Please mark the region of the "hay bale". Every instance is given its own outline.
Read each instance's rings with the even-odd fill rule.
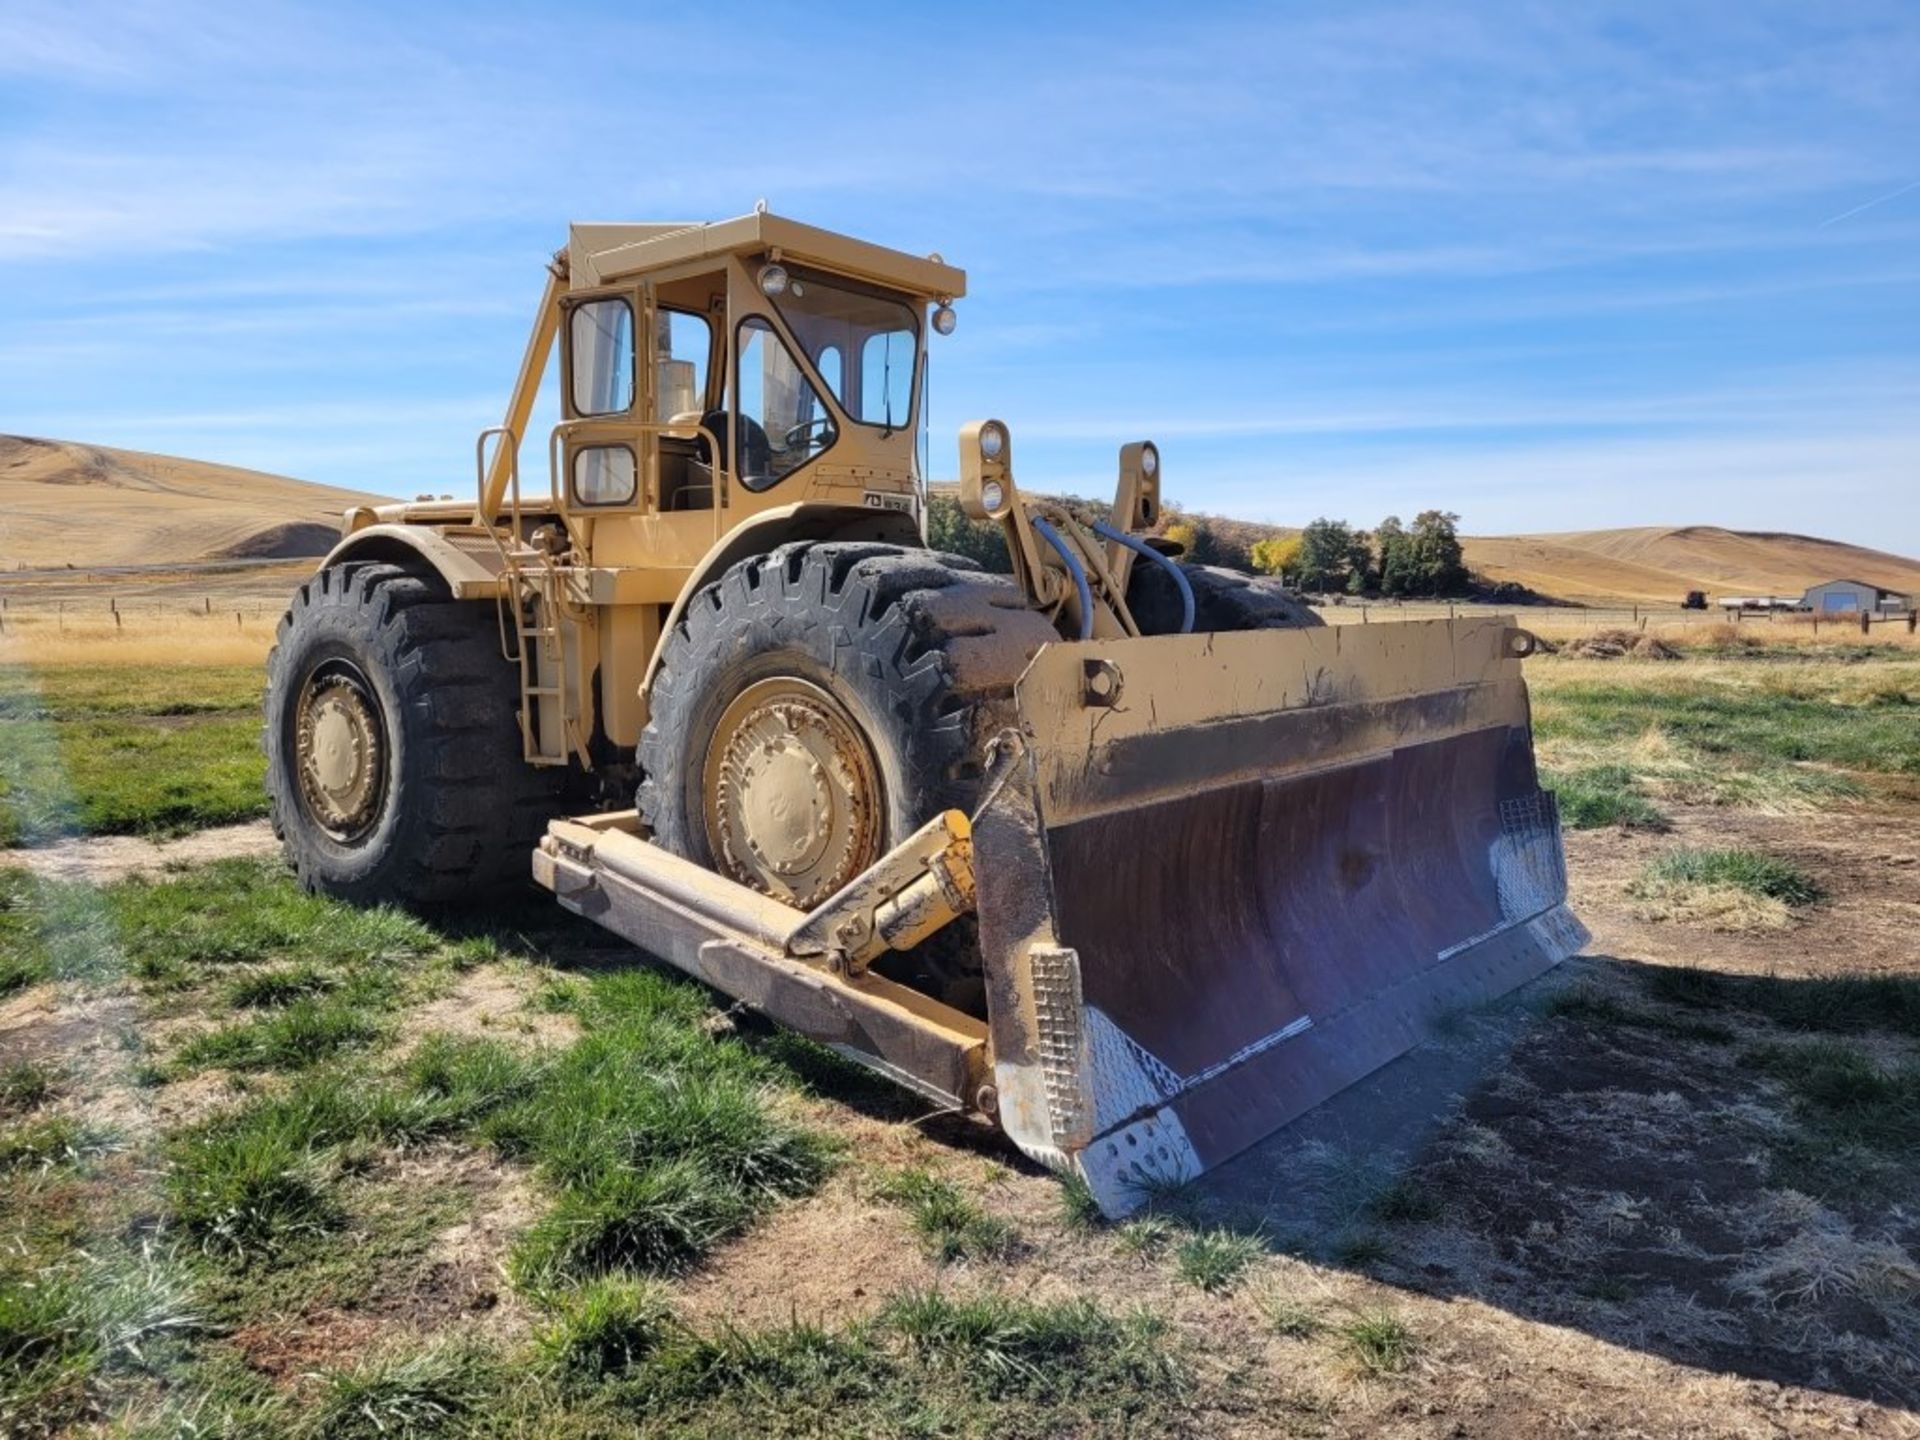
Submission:
[[[1638,659],[1662,661],[1676,661],[1683,658],[1681,652],[1655,635],[1641,635],[1631,648],[1631,655]]]
[[[1568,644],[1566,653],[1584,658],[1605,659],[1620,658],[1630,653],[1641,638],[1633,632],[1621,629],[1601,629]]]

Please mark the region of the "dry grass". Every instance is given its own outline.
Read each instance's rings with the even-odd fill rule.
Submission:
[[[238,613],[227,611],[206,615],[125,615],[117,626],[111,614],[65,615],[8,610],[0,640],[0,663],[19,663],[40,667],[152,666],[160,657],[171,666],[203,667],[263,664],[280,616],[279,608],[251,607]]]

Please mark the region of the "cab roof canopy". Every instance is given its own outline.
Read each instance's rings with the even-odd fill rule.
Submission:
[[[965,272],[935,259],[915,256],[827,231],[762,211],[735,219],[711,223],[574,223],[570,228],[569,262],[572,287],[579,288],[615,283],[683,262],[727,255],[751,257],[778,251],[783,262],[812,266],[931,299],[955,299],[965,294]]]

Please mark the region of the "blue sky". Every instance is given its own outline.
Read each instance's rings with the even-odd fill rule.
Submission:
[[[965,265],[971,281],[955,336],[934,342],[934,471],[949,474],[958,423],[992,413],[1013,424],[1023,480],[1038,488],[1106,491],[1122,440],[1159,439],[1172,495],[1191,506],[1287,523],[1452,507],[1473,533],[1675,522],[1808,531],[1920,555],[1920,17],[1912,3],[1099,6],[318,4],[8,0],[0,10],[0,430],[149,448],[401,495],[469,485],[473,434],[499,417],[549,252],[569,219],[714,219],[765,198],[780,212]]]

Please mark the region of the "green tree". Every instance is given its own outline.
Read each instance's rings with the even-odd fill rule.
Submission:
[[[1397,516],[1387,516],[1374,532],[1379,554],[1379,590],[1387,597],[1398,597],[1414,593],[1413,554],[1409,537]]]
[[[1012,571],[1011,558],[1003,530],[999,524],[975,520],[964,512],[955,496],[936,494],[929,497],[927,520],[928,544],[934,549],[959,554],[977,562],[988,572],[1009,575]]]
[[[1301,533],[1298,560],[1301,588],[1308,590],[1324,592],[1340,588],[1348,582],[1355,534],[1347,523],[1320,517],[1309,523]]]
[[[1418,587],[1416,593],[1435,596],[1451,596],[1465,593],[1470,582],[1457,532],[1458,514],[1431,509],[1417,515],[1408,534],[1408,541],[1412,554],[1412,567]]]
[[[1352,531],[1347,553],[1347,590],[1350,594],[1361,595],[1376,587],[1376,576],[1370,536],[1364,531]]]

